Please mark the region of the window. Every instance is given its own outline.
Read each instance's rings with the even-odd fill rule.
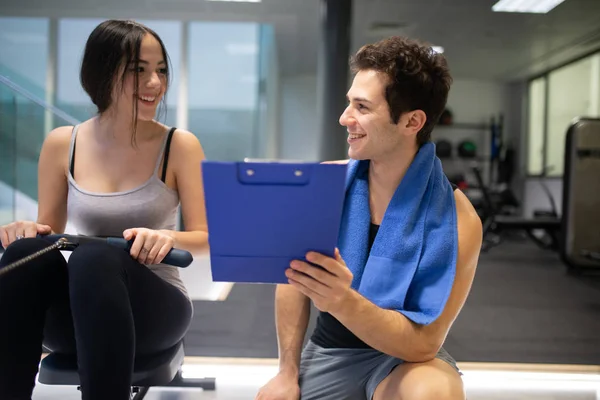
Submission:
[[[24,96],[6,86],[0,84],[0,225],[25,216],[31,216],[32,207],[27,198],[37,198],[37,160],[44,137],[46,117],[44,109]],[[46,86],[49,45],[48,37],[50,22],[45,18],[0,17],[0,74],[22,89],[43,101],[47,99]]]
[[[530,82],[529,87],[529,124],[528,147],[528,173],[531,175],[538,175],[543,174],[544,164],[544,154],[545,112],[546,90],[546,78],[542,77]]]
[[[237,161],[247,157],[255,157],[254,144],[257,138],[259,67],[259,25],[255,23],[191,22],[189,27],[188,58],[188,129],[200,138],[208,159]]]
[[[548,101],[547,126],[546,164],[549,176],[562,176],[564,168],[564,155],[566,131],[573,120],[579,117],[598,117],[598,111],[592,109],[594,92],[598,93],[598,87],[591,85],[593,79],[592,74],[593,58],[589,57],[552,72],[548,75]],[[594,58],[600,57],[597,54]]]
[[[600,52],[550,72],[545,76],[530,82],[529,93],[528,173],[532,175],[542,174],[552,177],[559,177],[563,175],[564,167],[564,154],[566,133],[571,123],[576,119],[582,117],[588,117],[595,118],[600,117]]]

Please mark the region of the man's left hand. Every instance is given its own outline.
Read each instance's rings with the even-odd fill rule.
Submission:
[[[351,284],[353,279],[353,275],[346,265],[340,254],[336,247],[334,258],[328,257],[322,254],[314,252],[307,253],[306,258],[308,262],[297,260],[292,261],[290,265],[291,269],[285,270],[289,283],[312,300],[316,308],[324,312],[332,312],[338,309],[344,302],[351,290]]]

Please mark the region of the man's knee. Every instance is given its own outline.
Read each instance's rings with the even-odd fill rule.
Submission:
[[[403,364],[397,367],[381,383],[377,388],[374,394],[374,400],[465,400],[465,394],[462,380],[459,374],[451,367],[443,361],[437,359],[425,364]]]
[[[457,382],[461,378],[447,379],[447,377],[442,376],[437,379],[436,380],[434,375],[426,380],[424,379],[417,382],[413,382],[401,390],[400,396],[395,398],[403,400],[464,400],[465,396],[462,384]]]

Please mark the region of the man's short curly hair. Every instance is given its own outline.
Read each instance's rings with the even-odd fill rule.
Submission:
[[[416,110],[421,110],[426,114],[427,120],[417,136],[417,143],[419,147],[430,140],[431,133],[445,107],[452,80],[447,63],[444,56],[434,51],[432,47],[418,41],[403,37],[393,36],[380,41],[376,43],[363,46],[352,58],[350,64],[353,73],[366,70],[372,70],[385,74],[388,78],[388,84],[385,89],[385,97],[389,107],[392,123],[397,124],[401,115],[406,112]]]

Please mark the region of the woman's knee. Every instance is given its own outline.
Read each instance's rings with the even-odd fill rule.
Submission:
[[[8,246],[2,256],[3,264],[4,265],[20,260],[46,248],[47,248],[53,244],[41,238],[26,238],[15,241]],[[39,256],[34,260],[39,260],[59,262],[64,261],[64,258],[59,250],[51,250]]]
[[[8,246],[0,261],[0,270],[9,265],[23,259],[24,263],[9,271],[0,278],[0,296],[5,305],[10,307],[12,302],[28,304],[39,312],[39,307],[44,308],[49,304],[67,293],[67,285],[68,279],[65,259],[59,250],[50,250],[27,260],[25,258],[51,245],[49,242],[35,238],[28,238],[19,240]]]
[[[119,259],[119,254],[115,252],[120,250],[108,245],[93,243],[95,244],[84,244],[77,247],[71,254],[68,261],[68,268],[70,281],[76,280],[80,283],[87,281],[93,283],[100,283],[104,278],[123,277],[124,273],[122,260]]]
[[[49,279],[52,275],[59,275],[66,270],[66,260],[58,249],[54,249],[35,256],[7,274],[17,277],[20,276],[26,276],[29,281],[33,280],[35,276],[45,280]],[[26,238],[15,241],[9,245],[2,256],[0,270],[3,267],[31,256],[35,253],[47,248],[53,244],[40,238]]]

